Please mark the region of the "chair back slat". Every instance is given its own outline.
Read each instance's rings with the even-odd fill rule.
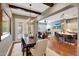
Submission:
[[[21,38],[22,45],[26,45],[26,44],[23,38]]]

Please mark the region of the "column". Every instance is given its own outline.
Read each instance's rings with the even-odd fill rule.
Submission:
[[[31,25],[29,20],[28,22],[28,35],[29,35],[31,31],[31,26],[30,28]]]
[[[35,21],[34,24],[34,37],[37,39],[38,27],[38,21]]]
[[[15,18],[12,14],[11,26],[11,30],[12,36],[12,40],[15,41]]]
[[[78,27],[77,25],[78,29],[78,34],[77,45],[77,56],[79,56],[79,4],[77,4],[78,12],[78,16],[77,21]]]
[[[76,7],[77,7],[78,11],[77,22],[77,27],[78,29],[77,32],[78,30],[77,34],[78,32],[77,37],[77,56],[79,56],[79,3],[74,3],[76,4],[72,4]]]
[[[2,13],[1,6],[1,2],[0,5],[0,41],[1,41],[2,29]]]

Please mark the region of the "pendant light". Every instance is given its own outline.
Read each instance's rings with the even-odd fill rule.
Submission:
[[[30,12],[30,22],[31,20],[31,11]],[[31,6],[32,6],[30,3],[30,10],[31,10]]]
[[[29,19],[30,17],[29,25],[31,25],[31,21],[30,23],[31,19],[31,10],[30,12]],[[31,26],[29,26],[29,33],[31,36]],[[30,7],[30,11],[31,9],[31,4],[29,5]]]

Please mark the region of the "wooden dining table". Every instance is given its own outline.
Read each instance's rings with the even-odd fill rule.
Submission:
[[[30,48],[34,47],[34,46],[36,43],[36,41],[34,37],[32,36],[26,36],[28,37],[23,37],[26,44],[27,49],[26,47],[27,52],[26,50],[27,57],[29,55],[30,49]]]

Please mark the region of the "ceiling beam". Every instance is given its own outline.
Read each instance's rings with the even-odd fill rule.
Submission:
[[[31,10],[20,7],[12,5],[9,4],[9,7],[17,9],[20,9],[25,11],[30,12],[41,15],[41,13],[36,11]]]
[[[42,3],[50,7],[52,7],[54,4],[55,3]]]
[[[22,15],[14,14],[12,15],[16,16],[20,18],[20,17],[23,18],[21,17],[26,18],[26,20],[29,18],[33,19],[37,17],[34,17],[26,16]]]

